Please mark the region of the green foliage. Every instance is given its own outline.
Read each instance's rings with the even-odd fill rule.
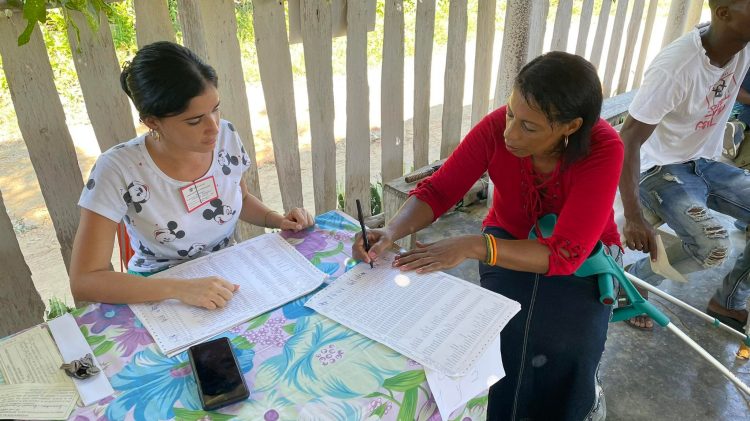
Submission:
[[[85,16],[86,20],[92,31],[98,31],[99,25],[99,13],[103,11],[109,15],[112,7],[103,0],[10,0],[9,5],[23,9],[23,17],[27,20],[27,25],[24,30],[19,36],[18,41],[19,46],[26,44],[29,40],[34,28],[37,24],[46,25],[48,18],[47,8],[50,7],[54,8],[59,7],[65,17],[66,26],[73,28],[78,37],[80,29],[69,16],[70,11],[81,13]]]
[[[383,212],[382,203],[382,198],[383,184],[381,180],[370,185],[370,215],[376,215]],[[344,211],[345,207],[345,193],[344,188],[341,184],[337,184],[337,209]]]
[[[45,320],[50,320],[61,316],[74,310],[72,308],[67,306],[65,302],[56,297],[49,299],[48,304],[49,309],[45,313]]]

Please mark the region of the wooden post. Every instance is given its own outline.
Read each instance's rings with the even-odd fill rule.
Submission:
[[[80,29],[80,44],[74,28],[68,28],[67,34],[86,107],[87,112],[95,133],[101,151],[103,152],[115,145],[130,140],[136,136],[131,109],[127,96],[121,88],[120,79],[121,71],[116,54],[110,28],[104,13],[99,14],[99,31],[94,34],[81,13],[69,13],[70,17]]]
[[[602,1],[594,41],[590,58],[590,62],[599,70],[603,46],[607,28],[612,1]]]
[[[568,35],[570,31],[572,12],[573,0],[559,0],[557,8],[550,50],[553,51],[566,51],[568,42]]]
[[[640,87],[642,79],[646,59],[650,45],[650,41],[658,5],[658,0],[650,0],[647,16],[645,21],[644,32],[642,38],[638,61],[634,76],[633,89]]]
[[[429,156],[429,141],[430,133],[429,129],[430,111],[430,85],[435,15],[435,0],[424,0],[417,3],[416,18],[415,50],[414,65],[414,101],[413,134],[414,168],[418,168],[428,164]]]
[[[529,25],[537,30],[529,32],[528,51],[526,62],[530,61],[542,54],[544,50],[544,40],[546,32],[546,24],[550,7],[549,0],[538,0],[533,3],[533,10]]]
[[[492,65],[492,59],[495,31],[496,0],[480,0],[477,13],[477,34],[475,54],[474,77],[471,122],[471,126],[475,125],[489,112],[489,100]]]
[[[579,28],[575,53],[580,56],[584,57],[585,55],[588,37],[594,5],[594,0],[584,0],[582,5],[580,21],[579,22]]]
[[[28,44],[21,47],[17,46],[17,37],[27,25],[21,13],[13,13],[12,17],[0,19],[0,54],[21,133],[27,146],[30,158],[38,179],[59,242],[64,263],[69,268],[72,246],[80,215],[77,202],[83,188],[83,182],[71,136],[66,125],[65,116],[54,81],[54,76],[39,26],[35,27]]]
[[[630,76],[630,69],[632,64],[636,41],[637,43],[638,36],[643,15],[645,0],[635,0],[631,15],[630,22],[628,28],[625,51],[620,71],[620,75],[616,93],[617,94],[623,93],[627,91],[627,87]]]
[[[202,58],[216,70],[219,82],[218,86],[222,105],[222,118],[231,122],[242,140],[243,146],[250,160],[251,167],[243,177],[251,194],[262,200],[260,188],[253,133],[250,120],[249,103],[246,90],[237,87],[245,88],[239,41],[237,37],[237,24],[233,0],[181,0],[186,7],[179,15],[184,28],[186,47],[200,51],[205,48]],[[265,229],[242,222],[236,228],[237,240],[243,240],[263,233]]]
[[[167,0],[134,0],[134,7],[136,18],[135,26],[136,28],[136,36],[138,48],[142,48],[144,46],[157,41],[167,41],[176,42],[176,36],[169,13]]]
[[[502,48],[500,56],[494,100],[494,109],[504,104],[512,90],[514,79],[527,60],[529,51],[530,39],[534,34],[539,34],[543,28],[536,25],[535,17],[546,12],[545,2],[518,0],[508,0],[505,21],[506,30],[504,34]]]
[[[286,210],[303,205],[299,147],[290,51],[288,43],[283,2],[275,0],[253,0],[253,17],[259,68],[272,137],[278,180],[283,182],[281,193],[283,206]]]
[[[384,35],[382,57],[381,97],[381,177],[385,183],[403,174],[404,113],[404,27],[403,0],[385,0],[384,21]]]
[[[617,69],[618,57],[621,50],[622,39],[622,35],[626,18],[628,4],[628,0],[618,0],[613,30],[609,48],[603,81],[603,92],[605,98],[611,96],[612,88],[611,90],[615,72]]]
[[[312,156],[313,187],[316,214],[336,209],[336,149],[334,135],[334,107],[333,88],[331,3],[326,0],[306,0],[302,2],[301,25],[302,32],[309,106]]]
[[[663,48],[679,37],[684,33],[686,19],[690,0],[672,0],[670,6],[667,22],[662,42],[662,48]]]
[[[347,12],[347,49],[346,58],[347,62],[346,75],[347,87],[346,122],[345,203],[345,212],[351,215],[356,215],[356,198],[367,204],[370,204],[370,140],[369,117],[369,91],[367,75],[367,6],[365,1],[355,1],[348,3]],[[370,215],[370,206],[363,206],[363,213]]]
[[[465,50],[467,30],[467,0],[454,0],[450,2],[449,15],[448,42],[446,56],[446,64],[444,78],[444,97],[442,113],[441,159],[448,157],[458,145],[461,139],[461,131],[465,75]]]
[[[0,274],[0,337],[4,337],[10,334],[32,326],[43,321],[45,306],[33,283],[30,270],[26,263],[15,234],[11,220],[7,213],[1,191],[0,193],[0,239],[0,265],[1,269]]]
[[[690,5],[687,14],[685,22],[685,26],[683,30],[683,33],[689,32],[699,23],[701,16],[704,3],[704,0],[690,0]]]

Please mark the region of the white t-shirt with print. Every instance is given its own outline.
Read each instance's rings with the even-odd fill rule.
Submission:
[[[685,162],[701,158],[713,159],[721,155],[723,133],[740,86],[750,63],[750,44],[740,51],[722,68],[712,65],[701,42],[700,34],[705,28],[692,30],[666,47],[655,57],[645,74],[643,82],[629,108],[629,114],[635,119],[647,124],[658,126],[641,148],[641,172],[654,166]]]
[[[193,183],[175,180],[163,173],[154,162],[146,148],[144,135],[113,147],[99,156],[95,164],[78,203],[82,207],[116,222],[124,221],[135,255],[129,260],[128,269],[138,272],[155,272],[185,261],[220,249],[232,243],[232,235],[240,214],[242,205],[241,178],[250,165],[240,138],[231,123],[221,120],[210,169],[199,180],[213,177],[218,194],[217,198],[189,212],[180,189]]]

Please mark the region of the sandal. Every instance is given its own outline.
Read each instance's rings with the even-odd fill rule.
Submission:
[[[652,331],[654,327],[654,323],[653,319],[645,314],[641,314],[630,319],[625,320],[626,324],[636,329],[644,331]],[[623,289],[621,289],[618,298],[618,307],[624,307],[631,304]],[[636,288],[644,299],[648,300],[648,291],[637,287]]]

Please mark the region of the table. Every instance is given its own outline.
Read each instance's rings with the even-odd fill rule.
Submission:
[[[202,411],[186,353],[169,358],[161,354],[149,334],[126,305],[93,304],[75,311],[73,315],[115,390],[115,394],[91,406],[76,409],[70,419],[79,421],[136,419],[224,420],[241,419],[270,421],[308,419],[333,420],[441,420],[420,365],[398,353],[304,307],[304,297],[240,325],[221,335],[231,339],[251,393],[247,401],[209,413]],[[357,222],[343,213],[332,211],[317,217],[315,229],[299,233],[281,233],[291,244],[317,267],[334,279],[356,264],[350,255],[353,236],[360,230]],[[469,421],[486,419],[487,394],[473,399],[453,414],[452,420]]]

